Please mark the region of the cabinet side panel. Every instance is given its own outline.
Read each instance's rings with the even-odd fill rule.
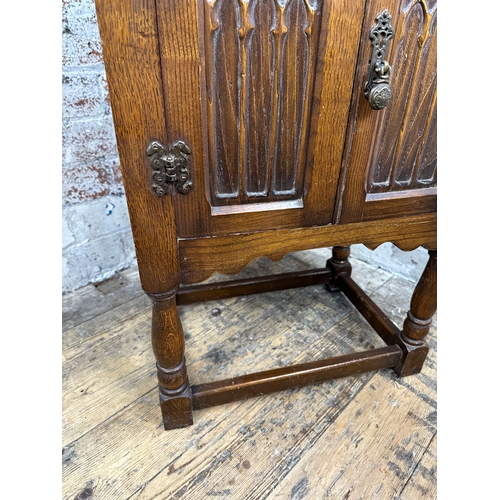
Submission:
[[[97,15],[103,47],[103,51],[121,165],[142,285],[147,293],[160,293],[178,286],[179,268],[176,235],[176,223],[171,197],[158,198],[152,188],[152,177],[146,152],[149,142],[154,139],[167,144],[164,103],[162,93],[161,65],[158,50],[158,39],[155,4],[154,0],[144,0],[140,2],[109,2],[105,0],[96,0]]]

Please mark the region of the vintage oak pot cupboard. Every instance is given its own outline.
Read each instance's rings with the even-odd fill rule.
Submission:
[[[120,158],[142,285],[152,301],[152,345],[157,364],[161,408],[165,430],[193,424],[193,410],[379,368],[392,368],[402,377],[420,372],[428,351],[425,340],[436,306],[436,70],[437,6],[435,0],[96,0],[96,4]],[[319,284],[343,291],[388,346],[383,348],[191,386],[184,356],[184,336],[176,305],[216,298]],[[429,252],[429,261],[415,290],[404,325],[400,331],[350,277],[349,245],[360,242],[371,248],[390,241],[405,251],[424,246]],[[332,257],[322,269],[215,284],[198,284],[217,272],[235,274],[260,255],[277,261],[289,252],[333,245]]]

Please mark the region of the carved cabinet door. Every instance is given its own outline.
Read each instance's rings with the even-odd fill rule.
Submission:
[[[437,5],[436,0],[369,0],[363,28],[358,67],[354,87],[353,98],[334,219],[334,223],[343,223],[436,211],[437,168],[436,125],[437,116],[436,99]],[[388,62],[391,68],[388,79],[391,96],[389,104],[381,109],[372,109],[364,94],[369,62],[374,55],[370,35],[380,45],[386,29],[380,29],[380,20],[376,19],[385,9],[392,17],[390,25],[393,29],[393,37],[387,41],[387,51],[381,58]]]
[[[187,194],[173,191],[178,236],[194,237],[278,228],[291,228],[331,223],[335,204],[365,8],[364,0],[156,0],[156,13],[167,129],[165,138],[151,138],[161,141],[166,150],[175,150],[177,141],[182,141],[187,147],[183,153],[177,145],[180,163],[187,161],[191,185]]]

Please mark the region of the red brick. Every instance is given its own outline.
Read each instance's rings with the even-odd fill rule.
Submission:
[[[71,165],[82,162],[87,163],[100,159],[118,156],[113,122],[111,116],[108,116],[98,119],[75,121],[71,121],[63,127],[63,163],[66,165]]]
[[[92,116],[103,116],[110,107],[103,94],[101,84],[103,77],[102,73],[98,72],[80,72],[76,73],[63,74],[62,80],[63,114],[63,119],[77,119]]]
[[[95,199],[109,194],[111,191],[113,180],[111,169],[107,163],[103,162],[97,162],[87,165],[79,165],[63,169],[62,179],[63,199],[63,204],[73,204]]]

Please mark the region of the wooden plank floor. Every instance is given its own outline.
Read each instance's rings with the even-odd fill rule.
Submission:
[[[426,499],[436,499],[436,360],[436,316],[428,340],[431,349],[422,373],[400,380],[391,369],[369,373],[194,412],[194,426],[166,432],[161,425],[154,358],[150,346],[151,304],[141,290],[137,270],[133,268],[98,286],[88,286],[63,297],[63,414],[62,418],[63,466],[63,498],[68,500],[99,499],[172,499],[189,500],[206,498],[239,499]],[[195,384],[241,374],[383,346],[382,342],[341,292],[329,293],[322,285],[178,307],[186,334],[186,358],[191,382]],[[400,328],[415,284],[352,258],[353,277]],[[331,253],[326,249],[290,254],[277,264],[263,258],[254,262],[237,277],[322,267]]]

